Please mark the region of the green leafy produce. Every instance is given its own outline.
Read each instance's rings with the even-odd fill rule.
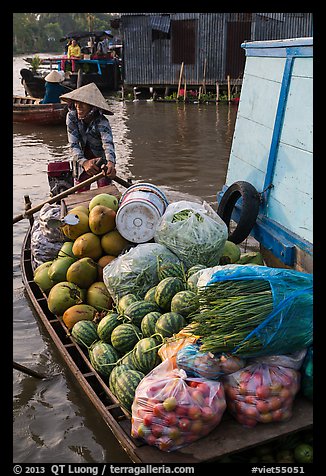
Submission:
[[[157,270],[157,259],[160,258],[165,263],[181,264],[179,258],[164,245],[156,243],[140,244],[130,250],[126,253],[119,256],[103,269],[103,281],[116,304],[125,294],[133,294],[142,300],[148,290],[159,282]]]
[[[292,270],[273,268],[257,265],[232,265],[222,266],[207,279],[203,280],[198,288],[199,306],[199,312],[190,316],[194,334],[201,336],[201,351],[220,352],[227,352],[245,357],[295,352],[312,344],[313,333],[312,316],[312,275]]]
[[[186,201],[180,201],[169,204],[157,227],[154,238],[157,243],[163,244],[179,257],[188,269],[196,264],[201,263],[206,266],[213,266],[218,264],[228,235],[227,228],[224,222],[214,210],[205,202],[202,204]]]

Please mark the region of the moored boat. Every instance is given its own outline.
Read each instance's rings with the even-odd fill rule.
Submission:
[[[296,38],[292,39],[248,42],[242,44],[247,56],[243,83],[225,184],[216,196],[219,203],[219,213],[225,221],[237,223],[236,229],[229,235],[236,244],[239,236],[241,242],[241,228],[245,228],[250,221],[253,227],[250,233],[259,243],[265,259],[272,266],[285,267],[312,272],[313,266],[313,69],[313,38]]]
[[[40,125],[52,125],[65,124],[65,120],[68,108],[65,103],[58,103],[40,104],[40,99],[35,97],[25,96],[13,95],[13,123],[32,123]]]
[[[21,258],[22,279],[29,298],[38,318],[46,329],[59,352],[64,363],[72,373],[87,396],[133,463],[150,463],[163,464],[169,463],[182,464],[186,463],[191,464],[214,461],[226,455],[242,451],[255,445],[259,445],[273,440],[278,437],[311,428],[312,424],[312,405],[310,401],[300,395],[294,400],[293,415],[290,420],[283,422],[278,422],[257,426],[254,431],[241,426],[229,414],[225,413],[220,424],[206,436],[175,451],[167,452],[160,450],[156,447],[146,444],[140,440],[131,436],[131,417],[110,389],[107,380],[100,375],[91,364],[86,350],[76,342],[71,335],[67,335],[67,329],[63,322],[60,318],[49,311],[47,303],[47,297],[33,280],[33,272],[31,250],[31,227],[25,236]],[[86,205],[99,192],[98,188],[89,191],[71,195],[64,201],[68,210],[80,205]],[[103,192],[120,196],[119,192],[114,186],[110,185],[99,190]]]

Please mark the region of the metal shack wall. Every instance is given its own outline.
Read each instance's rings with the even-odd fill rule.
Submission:
[[[205,83],[209,86],[214,86],[216,82],[225,83],[229,73],[232,84],[236,83],[243,75],[245,60],[245,54],[240,44],[245,41],[250,41],[312,36],[312,14],[306,13],[222,13],[121,13],[124,47],[124,80],[126,85],[141,86],[151,86],[178,85],[181,62],[177,64],[172,62],[172,38],[163,38],[152,40],[151,17],[168,14],[171,20],[193,20],[197,21],[196,30],[196,41],[195,64],[185,64],[184,73],[188,87],[202,84],[205,60],[206,66]],[[187,38],[183,37],[180,41],[187,42]]]
[[[160,39],[152,41],[152,31],[150,21],[150,14],[142,15],[134,15],[122,14],[124,41],[124,76],[126,84],[135,85],[178,85],[181,63],[177,64],[172,63],[171,39]],[[188,85],[194,85],[201,84],[203,80],[204,65],[206,57],[206,85],[214,85],[216,81],[224,76],[224,36],[225,14],[221,13],[204,14],[198,13],[178,13],[170,15],[171,20],[196,20],[196,40],[195,64],[184,64],[184,75]]]

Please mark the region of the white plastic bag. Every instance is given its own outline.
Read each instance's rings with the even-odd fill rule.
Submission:
[[[222,254],[228,235],[227,226],[215,211],[205,202],[202,204],[183,200],[169,204],[158,224],[154,238],[156,242],[164,245],[174,253],[189,267],[199,263],[208,267],[217,265]]]
[[[140,244],[130,250],[126,253],[119,256],[103,268],[103,280],[111,296],[116,303],[123,295],[131,293],[142,299],[148,290],[159,282],[158,273],[158,258],[162,259],[164,263],[170,262],[182,265],[179,258],[175,255],[163,245],[155,243]]]

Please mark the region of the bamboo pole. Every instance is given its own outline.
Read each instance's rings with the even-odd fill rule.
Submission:
[[[45,375],[28,368],[22,365],[17,363],[18,362],[13,361],[13,368],[29,375],[40,379],[44,379],[48,377]]]
[[[219,98],[219,84],[217,80],[216,82],[216,103],[218,102]]]
[[[227,75],[227,79],[228,93],[228,101],[229,103],[231,99],[230,84],[230,75]]]
[[[207,58],[205,58],[204,62],[203,79],[203,92],[205,95],[206,91],[206,83],[205,85],[206,79],[206,74],[207,62]]]
[[[178,85],[177,98],[179,97],[180,90],[182,77],[183,73],[184,66],[184,62],[182,62],[181,65],[180,70],[179,81]]]
[[[186,100],[186,95],[187,93],[186,92],[187,88],[186,77],[184,80],[184,103]]]
[[[19,215],[13,218],[13,222],[14,224],[19,221],[25,218],[29,218],[29,216],[35,213],[41,209],[46,203],[52,204],[58,202],[62,199],[73,193],[79,189],[91,184],[106,175],[106,169],[103,169],[103,171],[76,185],[66,190],[59,194],[52,197],[36,206],[25,211],[25,213]],[[132,184],[116,176],[115,178],[111,179],[127,188]]]

